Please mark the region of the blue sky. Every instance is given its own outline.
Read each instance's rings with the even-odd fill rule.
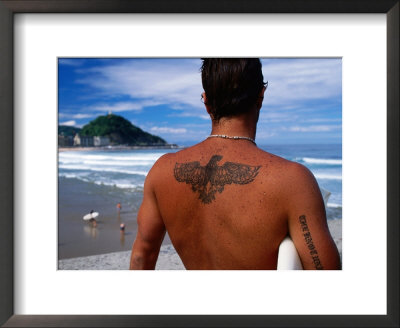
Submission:
[[[147,132],[160,136],[170,143],[189,145],[202,141],[211,132],[211,123],[200,97],[203,91],[201,81],[201,59],[104,59],[60,58],[58,63],[59,95],[59,124],[81,127],[100,115],[105,115],[110,111],[127,119]],[[341,143],[342,127],[342,59],[275,59],[262,59],[264,80],[269,82],[258,124],[256,140],[259,145],[280,144]]]

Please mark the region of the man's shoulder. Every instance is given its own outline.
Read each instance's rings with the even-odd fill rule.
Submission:
[[[299,163],[291,161],[286,161],[288,162],[286,165],[287,176],[295,181],[300,181],[305,182],[311,179],[314,179],[314,177],[310,170],[305,166]]]
[[[170,185],[171,181],[174,177],[174,169],[177,163],[186,162],[188,161],[188,154],[192,151],[188,148],[186,148],[177,152],[163,154],[162,156],[158,158],[148,173],[146,179],[146,184],[152,188],[156,189],[165,184]]]
[[[260,160],[264,163],[268,173],[271,173],[275,178],[279,180],[281,185],[283,186],[287,184],[304,183],[313,179],[314,177],[308,168],[301,164],[297,162],[292,161],[271,153],[260,150]]]
[[[169,167],[174,160],[175,156],[175,153],[168,153],[164,154],[156,160],[148,175],[157,175],[162,173],[165,172],[166,168]]]
[[[189,148],[187,148],[171,153],[167,153],[163,155],[159,158],[158,159],[153,166],[153,169],[159,170],[158,169],[164,170],[167,166],[173,166],[177,163],[176,162],[183,158],[185,158],[186,153],[188,152]]]
[[[287,172],[289,170],[295,170],[298,164],[298,163],[288,160],[282,157],[272,153],[263,150],[259,148],[258,149],[257,156],[259,159],[260,163],[264,163],[269,169],[274,169],[274,170]]]
[[[185,153],[186,153],[186,149],[184,149],[177,152],[163,154],[161,157],[160,156],[154,164],[149,173],[148,176],[153,177],[151,176],[156,176],[158,177],[168,175],[168,173],[176,164],[179,160],[183,158]]]
[[[317,182],[312,172],[305,166],[299,163],[291,161],[285,160],[280,174],[281,188],[289,198],[291,196],[296,197],[301,194],[308,194],[312,190],[319,190]]]

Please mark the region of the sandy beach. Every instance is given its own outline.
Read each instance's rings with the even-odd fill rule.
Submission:
[[[130,257],[131,251],[123,251],[121,252],[116,252],[99,255],[90,256],[59,260],[59,270],[128,270],[129,268]],[[172,245],[162,245],[156,267],[156,270],[183,270],[185,269],[178,255]]]
[[[130,251],[123,251],[121,252],[116,252],[98,255],[59,260],[58,270],[129,270]],[[158,260],[156,266],[156,270],[183,270],[185,269],[181,260],[172,245],[163,245],[161,248]],[[329,220],[328,225],[334,240],[339,250],[340,256],[342,256],[342,220],[338,219],[334,220]]]

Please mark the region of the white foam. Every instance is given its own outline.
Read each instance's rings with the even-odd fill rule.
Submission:
[[[337,174],[321,173],[314,173],[315,178],[319,179],[334,180],[342,180],[342,176],[341,174]]]
[[[84,175],[74,174],[59,173],[59,177],[62,177],[70,179],[77,179],[81,181],[88,182],[93,182]]]
[[[148,171],[128,170],[115,169],[107,168],[97,168],[81,165],[59,165],[60,170],[61,169],[78,170],[84,170],[100,172],[104,172],[121,173],[135,175],[140,175],[147,176],[148,172]]]
[[[64,173],[60,173],[59,176],[61,177],[70,178],[74,178],[85,182],[94,183],[98,185],[113,186],[123,189],[143,189],[144,185],[144,183],[140,183],[134,184],[130,183],[112,182],[111,182],[96,180],[95,181],[91,180],[84,175],[76,174]]]
[[[59,154],[59,160],[72,159],[77,159],[82,161],[87,160],[103,161],[108,160],[115,161],[113,160],[122,161],[150,161],[154,163],[156,161],[166,153],[158,153],[142,154],[144,153],[136,154],[128,154],[125,156],[115,156],[111,154],[110,155],[98,154],[100,155],[94,154],[89,154],[82,152],[83,153],[63,152]]]
[[[94,181],[94,183],[98,185],[102,185],[111,186],[123,189],[130,189],[141,188],[141,190],[144,186],[144,184],[137,184],[121,183],[98,181]]]
[[[91,159],[81,158],[75,157],[77,158],[60,158],[59,160],[59,164],[81,164],[79,163],[94,165],[118,166],[150,166],[154,165],[155,161],[156,160],[140,158],[128,160],[119,160],[115,158],[111,158],[106,160]]]
[[[342,160],[340,159],[329,159],[315,158],[311,158],[305,157],[300,159],[306,163],[313,164],[317,164],[334,165],[342,165]]]
[[[116,161],[112,160],[108,161],[85,160],[81,163],[91,165],[96,165],[115,166],[152,166],[154,163],[154,161],[148,161],[144,160],[140,161],[136,160],[128,161]],[[75,163],[80,163],[78,162],[72,162]]]
[[[75,159],[61,159],[60,157],[59,162],[59,163],[68,164],[81,163],[82,161],[77,159],[73,160]]]
[[[77,178],[82,179],[83,176],[78,174],[64,173],[59,173],[60,178],[61,177],[70,178]]]
[[[341,208],[342,206],[342,204],[330,203],[329,204],[328,202],[327,207],[336,208]]]

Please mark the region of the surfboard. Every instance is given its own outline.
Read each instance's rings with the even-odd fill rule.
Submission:
[[[83,219],[83,220],[87,221],[95,218],[100,214],[97,212],[93,212],[91,213],[90,213],[84,216]]]
[[[291,238],[288,235],[281,243],[278,250],[278,255],[277,270],[303,270],[302,264],[297,251],[293,242]],[[327,203],[330,196],[332,193],[322,188],[320,188],[321,193],[324,201],[325,207],[327,207]]]
[[[279,247],[278,254],[277,270],[303,270],[302,264],[292,239],[288,235],[281,243]]]

